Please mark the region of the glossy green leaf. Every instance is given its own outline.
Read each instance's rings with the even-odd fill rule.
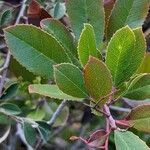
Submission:
[[[34,85],[30,85],[29,88],[29,93],[35,93],[45,96],[52,98],[59,99],[63,99],[77,101],[82,101],[83,99],[73,97],[68,95],[64,93],[60,90],[59,89],[56,85],[52,85],[44,84],[46,85],[42,84],[44,85],[40,84],[32,84]]]
[[[25,67],[30,71],[38,75],[45,77],[49,79],[53,79],[53,69],[52,65],[63,62],[70,62],[70,61],[62,46],[58,43],[56,39],[50,35],[36,27],[31,25],[16,25],[18,26],[13,26],[5,29],[5,38],[8,46],[12,54],[17,60],[17,61]]]
[[[145,55],[145,57],[142,63],[137,72],[138,73],[150,73],[150,54],[148,51]]]
[[[2,103],[0,106],[0,112],[5,113],[3,114],[14,115],[19,115],[21,112],[20,108],[16,105],[9,103]]]
[[[96,34],[96,42],[98,47],[99,47],[103,40],[104,32],[104,28],[105,24],[103,2],[102,0],[93,0],[95,1],[89,0],[67,0],[66,4],[67,8],[67,12],[69,16],[70,21],[74,32],[77,39],[79,39],[81,33],[84,26],[84,23],[90,23],[93,27]]]
[[[24,122],[23,127],[24,135],[26,140],[29,144],[30,145],[33,147],[35,146],[36,142],[36,129],[32,127],[32,125],[30,123],[26,122]]]
[[[125,25],[129,25],[132,28],[141,27],[144,21],[146,16],[147,16],[148,11],[150,2],[150,0],[141,0],[143,1],[137,0],[117,0],[114,7],[109,20],[107,32],[108,39],[110,39],[113,34],[119,29],[125,26]]]
[[[56,83],[61,91],[65,93],[74,97],[83,98],[84,98],[88,97],[84,84],[82,72],[75,66],[71,64],[64,63],[64,64],[55,65],[54,68],[55,79]]]
[[[138,76],[130,83],[130,84],[125,94],[124,93],[124,97],[131,99],[142,100],[148,98],[150,98],[150,74],[143,74]]]
[[[124,82],[130,78],[136,71],[141,63],[144,57],[145,49],[145,41],[142,32],[140,28],[133,31],[127,26],[126,26],[116,32],[109,43],[107,50],[106,63],[111,72],[115,86],[119,86]]]
[[[131,132],[130,131],[126,131],[120,132],[122,131],[115,130],[114,135],[115,140],[116,150],[149,150],[150,148],[146,145],[147,144],[143,141],[137,136]]]
[[[145,132],[150,133],[150,105],[146,104],[148,105],[141,105],[132,109],[132,110],[127,117],[126,120],[128,120],[130,125],[134,128],[141,131]]]
[[[96,102],[98,101],[105,96],[111,93],[112,88],[112,84],[111,75],[105,64],[101,61],[91,56],[87,64],[84,69],[84,75],[85,85],[87,89],[87,90],[94,101]],[[107,99],[103,99],[105,100],[102,100],[101,104],[103,104],[105,103]]]
[[[90,24],[84,24],[84,29],[83,29],[81,34],[80,37],[78,44],[78,51],[79,59],[82,65],[85,66],[87,62],[89,59],[89,57],[90,55],[98,58],[98,51],[96,47],[96,43],[95,36],[93,28]]]
[[[78,60],[76,59],[77,55],[77,51],[75,45],[74,40],[72,36],[65,26],[60,22],[58,20],[52,19],[46,19],[42,20],[40,24],[41,24],[42,29],[43,29],[56,38],[59,43],[63,46],[71,60],[72,60],[73,63],[78,64]]]

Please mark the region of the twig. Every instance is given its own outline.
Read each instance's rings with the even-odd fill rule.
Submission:
[[[15,26],[17,24],[19,24],[20,20],[24,15],[24,14],[26,7],[26,1],[28,0],[23,0],[23,2],[21,6],[21,8],[19,12],[18,16],[15,22]]]
[[[110,105],[112,106],[109,106],[110,109],[116,111],[129,113],[129,112],[132,110],[128,108],[124,108],[115,106]]]
[[[117,127],[115,121],[110,112],[110,111],[109,107],[105,104],[104,106],[104,110],[109,116],[110,117],[105,116],[108,118],[109,124],[110,125],[112,129],[116,129]]]
[[[110,119],[106,118],[106,131],[107,133],[110,132],[110,127],[109,120]],[[108,136],[105,142],[104,149],[104,150],[108,150],[109,138],[109,136]]]
[[[63,109],[66,105],[67,104],[67,100],[63,100],[61,104],[60,104],[55,112],[51,118],[47,123],[51,126],[54,124],[57,118],[62,111]]]

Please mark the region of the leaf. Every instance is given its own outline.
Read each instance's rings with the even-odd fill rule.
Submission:
[[[8,86],[7,86],[3,92],[2,97],[1,95],[0,99],[4,100],[12,98],[17,92],[17,91],[19,87],[18,83],[17,82],[13,82]]]
[[[4,26],[8,24],[8,22],[9,24],[12,18],[12,10],[10,9],[5,10],[4,12],[2,12],[0,20],[0,26]]]
[[[145,57],[142,63],[137,72],[138,73],[150,73],[150,54],[148,51],[145,55]]]
[[[149,150],[149,147],[137,136],[131,132],[129,131],[125,131],[123,132],[115,130],[114,135],[115,140],[116,150],[133,150],[133,149],[137,150],[135,149],[140,150]]]
[[[105,26],[106,28],[109,21],[109,18],[110,16],[115,3],[115,0],[104,0],[104,4],[105,16],[105,20],[106,24]]]
[[[127,26],[126,26],[116,32],[109,43],[107,49],[106,63],[111,72],[115,86],[118,87],[124,82],[128,80],[136,71],[141,63],[144,57],[145,47],[144,37],[140,28],[137,29],[133,31]],[[141,45],[138,44],[140,43]]]
[[[32,0],[28,7],[27,12],[28,23],[31,24],[35,25],[36,26],[40,26],[40,21],[43,19],[47,18],[51,18],[52,16],[42,7],[40,5],[36,0]]]
[[[63,46],[71,60],[72,60],[73,63],[77,64],[79,63],[77,59],[76,60],[77,55],[77,51],[75,45],[74,40],[72,36],[65,26],[62,23],[57,20],[53,19],[45,19],[43,20],[42,20],[40,24],[41,24],[42,29],[46,31],[57,39],[58,42]]]
[[[14,77],[20,78],[18,77],[22,77],[24,81],[32,82],[36,77],[36,76],[32,74],[34,73],[29,72],[26,68],[19,64],[15,59],[11,58],[9,67],[11,72],[16,76]]]
[[[93,148],[97,148],[100,149],[98,148],[102,149],[101,148],[104,144],[108,136],[108,135],[105,131],[101,130],[98,130],[96,131],[90,135],[91,136],[87,139],[86,140],[81,137],[78,137],[74,136],[70,137],[70,140],[74,140],[72,141],[76,140],[80,140],[89,146]]]
[[[56,39],[50,35],[36,27],[31,25],[16,25],[18,26],[14,26],[7,28],[4,30],[5,34],[5,38],[8,46],[12,54],[17,60],[17,61],[33,73],[49,79],[53,79],[53,69],[52,65],[63,62],[70,62],[70,61],[62,46],[58,43]]]
[[[42,120],[45,116],[45,111],[43,109],[37,108],[37,109],[29,113],[27,117],[33,119],[35,121]]]
[[[123,96],[130,99],[141,100],[148,98],[150,98],[150,74],[144,74],[137,76],[130,84],[127,90]]]
[[[21,112],[20,108],[16,105],[9,103],[3,103],[1,104],[0,105],[0,112],[5,113],[3,114],[14,115],[19,115]]]
[[[150,0],[141,0],[143,1],[135,0],[117,0],[114,6],[113,10],[109,19],[108,27],[107,30],[107,34],[109,40],[113,34],[119,29],[127,25],[128,25],[132,28],[134,28],[141,27],[144,21],[146,16],[147,16],[148,11],[150,2]]]
[[[60,90],[59,89],[56,85],[52,85],[44,84],[43,85],[39,84],[33,84],[29,86],[29,93],[35,93],[46,96],[52,98],[59,99],[63,99],[77,101],[82,101],[83,99],[73,97],[68,95],[64,93]]]
[[[64,64],[55,65],[54,68],[54,74],[56,83],[61,91],[65,93],[74,97],[82,98],[86,98],[88,97],[84,84],[82,72],[75,66],[71,64],[64,63]]]
[[[126,118],[126,120],[128,120],[130,125],[132,125],[132,127],[138,130],[145,132],[150,133],[150,105],[141,105],[139,106],[132,109],[132,110]]]
[[[96,102],[100,100],[102,98],[110,93],[112,89],[112,84],[111,75],[105,64],[101,61],[93,57],[90,57],[88,62],[84,69],[84,75],[85,85],[90,95],[93,99]],[[101,101],[101,104],[103,104],[105,103],[107,99],[103,99],[105,100]]]
[[[103,1],[101,0],[93,0],[95,1],[87,0],[67,0],[66,5],[67,9],[67,13],[68,13],[71,24],[77,40],[78,39],[79,39],[81,33],[84,26],[84,23],[90,23],[93,27],[96,34],[96,39],[97,47],[99,47],[103,40],[104,32],[104,28],[105,24],[104,19],[104,14]]]
[[[56,5],[55,3],[52,9],[50,9],[50,13],[53,18],[60,19],[66,14],[66,10],[65,3],[56,2]]]
[[[51,129],[50,124],[49,126],[46,122],[42,121],[37,121],[37,122],[39,126],[38,127],[41,137],[45,142],[48,141],[51,131]]]
[[[32,127],[32,125],[30,123],[26,122],[24,122],[23,127],[24,135],[26,140],[29,144],[30,145],[33,147],[35,146],[36,142],[36,129]]]
[[[3,135],[3,136],[0,137],[0,144],[4,141],[5,141],[8,136],[10,132],[11,126],[9,125],[7,129]]]
[[[90,54],[91,56],[99,58],[98,57],[98,51],[96,47],[96,43],[95,36],[93,28],[90,24],[84,24],[84,29],[83,29],[81,34],[80,37],[78,44],[78,51],[79,59],[82,65],[83,65],[84,67],[89,59]]]

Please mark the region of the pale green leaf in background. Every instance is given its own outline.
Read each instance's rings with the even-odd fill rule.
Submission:
[[[29,88],[29,93],[35,93],[45,96],[52,98],[59,99],[63,99],[77,101],[82,101],[83,99],[73,97],[66,94],[61,91],[56,85],[40,84],[32,84],[34,85],[30,85]]]

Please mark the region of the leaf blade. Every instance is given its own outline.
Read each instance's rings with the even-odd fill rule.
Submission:
[[[110,93],[112,89],[112,84],[111,75],[109,71],[103,62],[93,57],[90,57],[89,61],[85,67],[84,70],[84,75],[85,85],[87,89],[87,90],[91,96],[96,102],[100,100],[102,98]],[[106,101],[106,98],[102,103],[103,105]]]
[[[52,65],[63,62],[70,62],[69,58],[68,57],[64,51],[62,46],[58,43],[56,39],[45,32],[34,26],[30,25],[17,25],[5,29],[5,37],[8,47],[9,47],[12,54],[17,60],[17,61],[25,67],[30,71],[34,73],[44,77],[53,79],[53,69]],[[59,55],[63,56],[59,59],[58,57]]]
[[[83,29],[81,34],[80,37],[78,44],[78,51],[79,59],[82,65],[85,66],[89,59],[89,57],[90,55],[94,57],[97,57],[98,59],[98,52],[96,47],[96,43],[95,36],[93,28],[90,24],[84,24],[84,29]]]
[[[60,90],[59,89],[56,85],[51,85],[41,84],[43,85],[39,84],[33,84],[29,86],[29,93],[35,93],[46,96],[52,98],[60,99],[73,100],[81,101],[83,99],[73,97],[68,95],[64,93]]]
[[[124,132],[118,131],[116,129],[115,134],[115,141],[116,149],[119,150],[130,150],[134,148],[135,149],[149,150],[149,147],[137,136],[131,132],[127,131]]]
[[[83,28],[84,23],[90,23],[93,27],[96,34],[96,42],[98,47],[99,47],[101,42],[103,41],[104,29],[105,24],[104,19],[104,14],[103,1],[99,0],[93,0],[95,1],[87,0],[67,0],[66,7],[67,5],[67,10],[71,24],[75,34],[76,38],[79,39],[79,37]]]
[[[65,93],[74,97],[83,98],[84,98],[88,97],[84,84],[82,73],[77,67],[71,64],[63,63],[65,64],[62,64],[54,66],[54,74],[56,83],[61,91]]]

